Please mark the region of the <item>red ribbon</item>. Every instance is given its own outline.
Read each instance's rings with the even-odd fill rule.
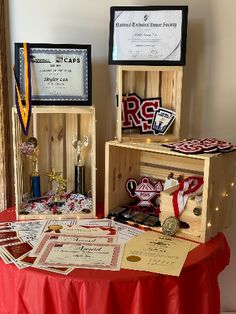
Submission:
[[[174,192],[173,195],[172,201],[175,217],[179,217],[183,211],[189,197],[192,196],[200,195],[202,193],[203,187],[203,178],[195,176],[190,176],[192,177],[189,177],[184,180],[180,181],[179,185],[179,189]]]

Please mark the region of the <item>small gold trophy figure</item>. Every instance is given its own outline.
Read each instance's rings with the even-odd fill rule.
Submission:
[[[41,196],[40,185],[40,177],[38,171],[38,161],[39,151],[38,142],[36,138],[34,137],[30,137],[27,141],[20,144],[20,150],[22,154],[26,155],[26,156],[30,161],[31,159],[32,165],[31,184],[32,196],[36,198]]]
[[[76,149],[77,159],[75,166],[75,193],[85,194],[85,167],[83,158],[82,153],[83,150],[88,146],[89,142],[88,136],[83,136],[82,140],[79,140],[77,139],[73,136],[72,140],[72,144],[75,149]]]
[[[62,172],[57,172],[53,170],[45,175],[49,176],[48,177],[50,183],[54,181],[58,184],[56,189],[55,192],[53,203],[50,205],[55,205],[59,206],[64,204],[63,200],[62,202],[61,200],[61,196],[63,196],[66,191],[67,183],[66,185],[66,180],[62,178]]]

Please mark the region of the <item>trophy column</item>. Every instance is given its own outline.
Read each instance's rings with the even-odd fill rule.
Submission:
[[[85,194],[85,166],[84,161],[82,155],[82,151],[88,146],[89,142],[87,135],[82,138],[82,140],[78,140],[73,137],[72,142],[73,146],[76,150],[77,156],[77,162],[74,166],[75,180],[75,185],[74,189],[75,193],[84,194]]]
[[[80,165],[76,164],[74,167],[75,173],[75,193],[85,194],[85,167],[84,165]]]
[[[41,196],[40,183],[40,176],[37,174],[32,174],[31,179],[31,180],[32,196],[35,197],[39,197]]]
[[[39,151],[38,142],[36,138],[35,137],[31,137],[28,141],[34,146],[34,151],[30,158],[32,161],[32,169],[31,180],[31,184],[32,196],[35,197],[39,197],[41,196],[40,183],[40,177],[38,171],[38,159]]]

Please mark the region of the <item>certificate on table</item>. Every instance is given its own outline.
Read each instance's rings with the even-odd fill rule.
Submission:
[[[117,228],[118,232],[117,241],[117,243],[123,244],[127,242],[132,238],[139,235],[144,233],[144,231],[135,227],[131,226],[115,221],[114,220],[114,224]]]
[[[123,245],[113,244],[104,244],[84,243],[64,242],[58,241],[56,242],[48,241],[48,244],[46,244],[44,249],[35,261],[35,265],[39,265],[45,267],[73,267],[94,269],[109,270],[119,270],[123,252]]]
[[[48,225],[47,230],[44,230],[44,234],[47,233],[58,233],[58,234],[62,233],[66,234],[87,235],[95,236],[104,235],[108,235],[116,237],[117,235],[117,231],[116,227],[110,227],[90,226],[70,225],[71,226],[66,225],[62,225],[59,220],[56,225]]]
[[[123,256],[122,264],[122,268],[144,271],[147,271],[176,276],[179,276],[182,268],[191,246],[191,244],[189,241],[172,237],[166,236],[162,234],[155,232],[148,231],[142,235],[132,239],[126,244]]]
[[[7,256],[9,257],[12,262],[15,262],[18,258],[22,257],[28,253],[32,250],[32,246],[30,243],[26,242],[18,242],[20,243],[15,243],[7,245],[3,247],[1,247],[2,252]]]
[[[146,64],[169,65],[181,65],[185,64],[186,41],[187,27],[187,6],[133,6],[131,7],[111,7],[110,27],[109,58],[109,63],[120,64]]]
[[[98,235],[98,234],[103,235],[117,235],[117,232],[116,227],[112,226],[112,221],[107,219],[93,219],[89,220],[77,219],[70,219],[72,220],[66,219],[68,220],[49,220],[45,223],[43,228],[41,232],[44,233],[54,232],[57,233],[77,233],[77,235],[85,234]],[[81,234],[79,234],[79,231],[81,231]]]
[[[85,243],[83,242],[92,243],[114,243],[116,238],[112,236],[106,235],[98,236],[94,237],[90,236],[79,236],[75,234],[44,234],[39,240],[37,244],[35,246],[30,254],[30,256],[37,256],[43,249],[47,241],[54,241],[71,242],[75,242],[80,243],[78,242]]]
[[[11,231],[7,230],[8,231],[3,230],[1,231],[0,232],[0,240],[9,238],[16,237],[18,236],[17,232],[12,230]]]
[[[46,270],[48,271],[57,273],[65,275],[69,274],[74,268],[53,268],[47,267],[49,268],[43,267],[37,267],[34,263],[36,259],[36,257],[27,255],[22,257],[17,260],[17,264],[18,268],[33,267],[40,269]]]
[[[1,239],[0,242],[0,256],[6,264],[8,264],[12,262],[12,257],[10,257],[8,253],[4,250],[4,247],[14,244],[21,244],[23,242],[21,238],[19,237],[14,237],[12,238]]]

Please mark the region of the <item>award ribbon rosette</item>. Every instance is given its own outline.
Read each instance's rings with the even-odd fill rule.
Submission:
[[[15,82],[16,98],[16,105],[17,111],[22,129],[25,135],[27,136],[28,134],[29,127],[30,123],[31,109],[31,74],[30,61],[30,57],[29,44],[27,43],[23,43],[23,48],[24,70],[24,85],[25,95],[23,98],[21,94],[19,83],[15,74],[15,78],[16,84]]]
[[[172,201],[174,212],[174,216],[169,217],[165,219],[162,225],[162,229],[165,235],[173,235],[178,231],[179,225],[179,218],[183,211],[187,203],[188,198],[194,196],[196,196],[202,194],[203,188],[203,178],[195,176],[191,176],[179,182],[179,189],[174,192],[173,195]]]

